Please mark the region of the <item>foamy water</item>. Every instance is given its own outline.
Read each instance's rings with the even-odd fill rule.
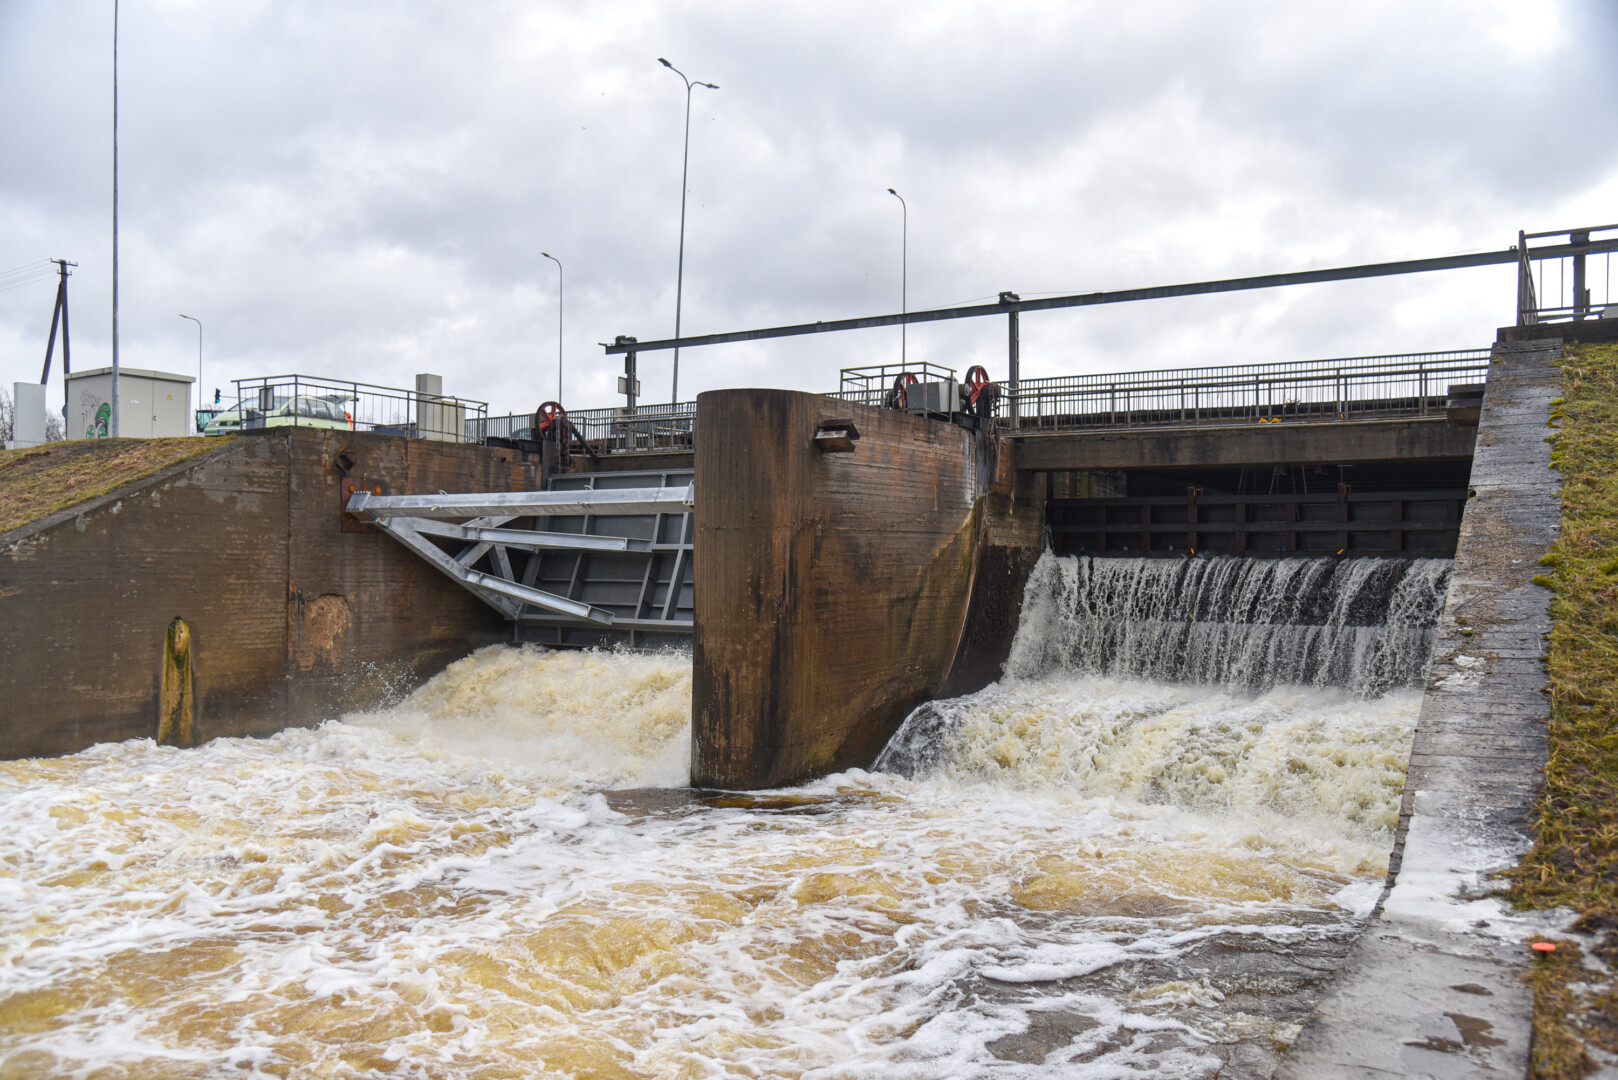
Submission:
[[[458,663],[395,709],[260,740],[219,740],[186,752],[133,741],[58,759],[0,765],[0,1076],[245,1077],[1162,1076],[1267,1075],[1378,894],[1417,700],[1408,694],[1367,701],[1336,690],[1280,688],[1254,696],[1061,672],[1007,682],[913,719],[936,726],[935,754],[891,765],[911,773],[849,773],[792,791],[722,798],[670,791],[603,797],[601,788],[674,786],[686,775],[690,670],[686,658],[492,648]]]

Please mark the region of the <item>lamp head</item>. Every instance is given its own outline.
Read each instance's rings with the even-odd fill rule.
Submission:
[[[673,65],[665,58],[659,58],[659,63],[664,66],[672,69]]]
[[[698,85],[717,90],[717,89],[721,88],[716,84],[704,82],[700,82],[695,85]]]

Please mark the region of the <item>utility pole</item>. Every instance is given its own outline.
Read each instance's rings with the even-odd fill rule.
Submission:
[[[902,208],[902,276],[901,299],[901,314],[908,314],[907,297],[907,275],[908,209],[906,201],[895,189],[891,187],[886,191],[900,201]],[[907,366],[906,346],[907,342],[907,323],[901,321],[901,369]]]
[[[47,384],[59,325],[61,330],[64,380],[64,409],[66,405],[66,375],[70,373],[70,345],[68,315],[67,280],[69,274],[68,267],[75,267],[79,264],[60,259],[51,259],[59,268],[59,283],[53,311],[44,364],[40,381],[41,385]]]
[[[112,291],[111,388],[110,437],[120,437],[119,293],[118,232],[118,163],[117,144],[118,110],[117,49],[118,31],[118,0],[114,1],[113,55],[112,192]]]

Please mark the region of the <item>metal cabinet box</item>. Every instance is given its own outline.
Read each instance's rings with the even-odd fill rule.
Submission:
[[[119,379],[120,413],[120,436],[142,438],[194,435],[190,398],[193,376],[130,368],[120,368]],[[110,435],[112,386],[111,367],[70,373],[66,378],[67,392],[66,435],[68,439],[106,437]]]

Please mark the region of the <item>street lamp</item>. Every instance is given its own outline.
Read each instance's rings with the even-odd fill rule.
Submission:
[[[680,338],[681,312],[681,303],[683,291],[683,249],[686,209],[686,194],[689,154],[689,131],[692,90],[694,86],[701,86],[715,90],[719,89],[719,85],[689,79],[666,59],[659,58],[660,63],[681,77],[687,87],[687,95],[682,173],[682,186],[677,289],[675,338]],[[672,403],[678,403],[678,369],[679,349],[676,345],[673,355]]]
[[[901,202],[902,212],[902,276],[901,315],[907,314],[907,203],[891,186],[887,191]],[[906,339],[907,323],[901,323],[901,367],[906,364]]]
[[[198,373],[197,386],[198,396],[197,403],[199,410],[202,406],[202,399],[204,394],[202,372],[202,322],[198,318],[179,313],[179,317],[196,323],[198,335]]]
[[[558,388],[556,401],[560,404],[562,400],[563,354],[562,336],[563,332],[563,267],[559,259],[542,251],[542,256],[554,262],[558,267],[559,276],[558,281]]]

